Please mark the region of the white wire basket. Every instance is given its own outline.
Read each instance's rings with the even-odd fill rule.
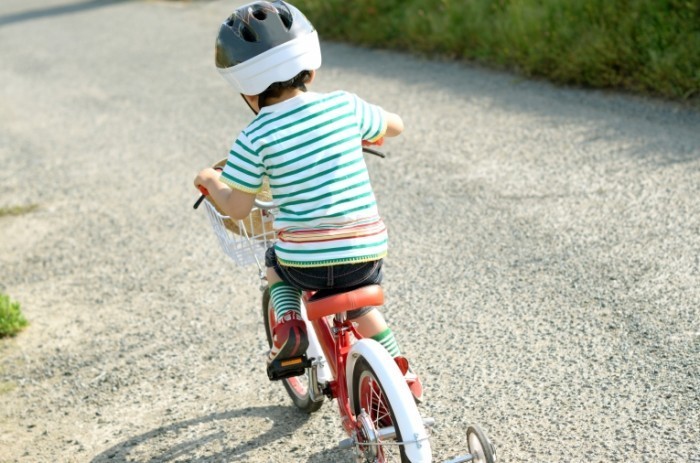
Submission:
[[[245,266],[257,263],[259,268],[264,267],[264,256],[267,249],[274,244],[276,236],[272,226],[274,219],[274,211],[253,208],[249,216],[242,220],[236,221],[219,213],[213,205],[206,199],[204,203],[211,224],[222,250],[239,266]]]

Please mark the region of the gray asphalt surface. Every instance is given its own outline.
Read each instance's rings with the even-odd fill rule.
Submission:
[[[368,159],[380,206],[390,230],[391,249],[386,264],[386,315],[426,386],[427,402],[420,410],[437,420],[432,441],[436,462],[464,452],[468,423],[478,423],[491,435],[501,462],[700,462],[700,113],[677,105],[605,92],[561,88],[472,67],[323,42],[324,63],[313,90],[347,89],[402,115],[407,128],[403,137],[386,143],[387,160]],[[2,0],[0,10],[0,207],[38,203],[39,210],[17,217],[0,217],[0,289],[20,301],[31,326],[17,338],[0,341],[0,462],[350,462],[351,454],[334,448],[343,435],[333,402],[309,418],[295,411],[279,384],[268,383],[263,367],[264,345],[255,268],[237,268],[220,252],[203,214],[190,208],[197,196],[190,184],[197,170],[222,158],[251,115],[213,68],[213,43],[219,22],[240,2]]]

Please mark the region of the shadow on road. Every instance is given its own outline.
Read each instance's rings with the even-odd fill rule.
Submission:
[[[173,423],[130,438],[104,451],[92,459],[90,463],[123,463],[135,461],[154,463],[176,461],[205,462],[242,460],[246,453],[265,446],[290,434],[308,420],[309,415],[293,411],[294,407],[269,406],[267,407],[249,407],[237,410],[212,414],[199,418]],[[255,428],[260,430],[246,440],[238,441],[240,434],[249,435]],[[245,426],[245,433],[236,433],[231,426]],[[266,426],[259,426],[263,419]]]
[[[352,450],[344,449],[328,449],[311,456],[306,463],[326,463],[330,462],[337,463],[354,463],[358,460],[354,459],[354,454]]]
[[[121,3],[129,0],[90,0],[84,2],[55,6],[11,14],[0,17],[0,27],[10,24],[60,15],[70,14],[107,6],[118,3]]]

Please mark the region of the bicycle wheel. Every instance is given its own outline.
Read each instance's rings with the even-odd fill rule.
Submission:
[[[426,430],[404,379],[395,363],[382,347],[374,341],[365,339],[356,343],[348,357],[353,358],[352,375],[348,377],[351,382],[351,400],[352,408],[359,425],[357,448],[362,461],[369,463],[412,462],[431,462],[431,452]]]
[[[323,403],[323,395],[316,401],[311,400],[309,392],[309,375],[307,373],[301,376],[293,377],[280,380],[283,384],[288,394],[297,408],[307,413],[312,413],[320,409]],[[262,303],[262,309],[263,319],[268,345],[272,346],[272,328],[275,322],[275,312],[271,302],[269,287],[263,292]]]
[[[492,444],[484,432],[476,425],[471,425],[467,431],[467,437],[469,450],[473,457],[473,461],[476,463],[493,463],[496,461],[495,450]]]

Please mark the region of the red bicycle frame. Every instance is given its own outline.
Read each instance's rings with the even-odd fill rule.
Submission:
[[[337,399],[342,419],[343,426],[350,435],[356,428],[356,422],[355,415],[350,406],[350,399],[347,384],[346,364],[348,353],[355,341],[362,338],[352,322],[345,317],[347,311],[369,306],[378,306],[383,304],[383,293],[381,287],[377,285],[370,285],[347,292],[318,299],[314,299],[315,292],[304,292],[303,301],[306,308],[308,318],[317,336],[326,360],[334,378],[329,384],[331,397]],[[328,320],[328,315],[333,315],[333,327]]]

